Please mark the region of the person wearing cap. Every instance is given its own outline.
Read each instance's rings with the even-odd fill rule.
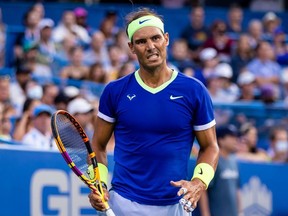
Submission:
[[[235,101],[238,99],[240,92],[239,88],[236,84],[232,82],[233,71],[231,66],[229,64],[225,63],[220,63],[215,67],[215,71],[214,72],[216,77],[217,77],[219,85],[219,91],[216,98],[212,98],[213,102],[215,101],[225,103],[230,103]]]
[[[59,45],[53,41],[52,36],[52,32],[54,28],[55,24],[53,20],[49,18],[45,18],[40,21],[40,22],[38,26],[40,33],[40,38],[37,44],[38,45],[37,62],[42,65],[48,67],[46,71],[50,71],[48,72],[50,73],[46,74],[41,73],[40,75],[43,76],[52,76],[52,69],[55,64],[56,64],[55,61],[57,61],[57,53],[59,50]]]
[[[108,141],[113,132],[115,136],[114,171],[110,191],[105,190],[105,198],[117,216],[137,215],[162,216],[172,215],[183,216],[190,216],[196,207],[201,195],[205,191],[214,175],[218,159],[218,148],[215,131],[215,121],[211,99],[205,86],[198,80],[170,68],[167,64],[167,47],[169,43],[169,35],[164,29],[164,25],[161,16],[148,8],[142,8],[127,15],[127,33],[129,40],[128,45],[132,53],[136,55],[139,62],[139,69],[121,78],[107,84],[100,98],[95,130],[92,145],[96,153],[103,185],[107,185],[108,164],[106,150]],[[188,173],[187,167],[195,137],[201,147],[192,179],[187,179]],[[91,192],[88,197],[92,206],[97,210],[104,211],[104,206],[98,194]]]
[[[240,90],[240,94],[238,100],[239,101],[252,101],[259,100],[259,95],[257,95],[256,80],[255,75],[250,72],[246,70],[243,70],[239,75],[237,81],[237,85],[238,85]]]
[[[92,35],[92,33],[96,30],[93,28],[89,25],[87,20],[88,16],[88,12],[85,8],[81,7],[78,7],[73,10],[73,11],[75,15],[76,20],[76,24],[82,27],[87,30],[88,33],[91,37]]]
[[[94,109],[93,105],[84,98],[79,97],[70,101],[67,106],[67,111],[76,118],[79,123],[84,129],[89,138],[92,140],[93,132],[93,119]]]
[[[51,117],[53,110],[51,107],[45,104],[38,104],[33,110],[32,115],[32,119],[33,125],[31,129],[24,136],[22,140],[23,145],[27,146],[34,148],[46,150],[57,149],[57,147],[52,136],[50,125]]]
[[[217,52],[214,48],[208,47],[210,48],[205,48],[200,51],[199,55],[200,63],[200,67],[195,69],[195,72],[194,77],[201,81],[207,88],[209,81],[211,77],[213,77],[215,67],[219,64],[219,60]]]
[[[230,124],[217,127],[216,131],[218,143],[220,150],[220,155],[218,164],[216,172],[214,177],[209,186],[207,190],[201,198],[199,203],[201,215],[204,216],[210,215],[213,216],[239,216],[240,204],[240,195],[239,191],[240,186],[239,177],[239,173],[236,154],[238,143],[238,132],[235,126]]]

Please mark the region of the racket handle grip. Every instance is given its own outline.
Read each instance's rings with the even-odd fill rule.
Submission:
[[[112,209],[109,208],[106,212],[106,215],[109,216],[115,216],[114,211],[113,213]]]

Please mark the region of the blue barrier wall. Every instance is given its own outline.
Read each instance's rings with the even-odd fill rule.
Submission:
[[[0,194],[0,203],[1,215],[6,216],[29,216],[50,215],[65,216],[96,215],[95,210],[91,208],[87,196],[89,191],[86,187],[70,170],[58,152],[54,152],[27,150],[19,149],[19,146],[7,145],[0,145],[0,171],[1,175]],[[267,216],[288,216],[288,211],[287,199],[288,189],[287,185],[288,179],[288,165],[263,164],[239,163],[241,179],[241,193],[243,210],[246,216],[256,215]],[[113,155],[108,156],[110,176],[113,169]],[[195,161],[191,159],[189,166],[192,171]]]

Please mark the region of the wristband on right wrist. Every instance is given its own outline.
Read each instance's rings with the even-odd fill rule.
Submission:
[[[210,164],[206,163],[200,163],[195,167],[193,176],[191,180],[195,179],[193,178],[197,178],[199,179],[206,185],[206,189],[208,188],[209,184],[213,178],[215,173],[213,168]]]
[[[98,167],[101,181],[102,182],[107,186],[108,178],[108,169],[104,164],[100,163],[98,163]]]

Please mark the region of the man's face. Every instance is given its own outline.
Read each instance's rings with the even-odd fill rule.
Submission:
[[[161,30],[159,28],[155,27],[144,27],[135,32],[133,36],[133,42],[128,44],[132,52],[136,54],[138,58],[139,64],[144,68],[150,69],[154,69],[162,65],[166,61],[167,53],[167,47],[169,43],[169,38],[168,33],[163,34]]]

